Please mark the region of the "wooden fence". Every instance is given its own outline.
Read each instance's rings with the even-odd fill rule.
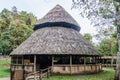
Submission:
[[[49,77],[51,74],[51,67],[48,67],[48,68],[40,70],[41,71],[37,71],[32,73],[26,74],[26,79],[24,80],[29,80],[33,79],[34,80],[38,79],[42,80],[43,76],[44,77],[50,78]]]

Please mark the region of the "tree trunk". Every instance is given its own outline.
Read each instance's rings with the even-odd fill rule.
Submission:
[[[117,42],[118,46],[117,44],[118,48],[117,54],[116,65],[116,69],[115,80],[120,80],[120,2],[118,2],[116,9],[116,16],[117,30]]]

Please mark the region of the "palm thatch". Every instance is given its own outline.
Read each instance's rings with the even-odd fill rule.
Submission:
[[[25,41],[17,48],[10,54],[13,55],[26,55],[43,54],[47,54],[51,55],[56,54],[60,54],[65,55],[63,54],[82,55],[95,55],[97,56],[101,54],[88,42],[85,39],[78,31],[73,28],[69,27],[70,28],[63,27],[62,23],[58,26],[53,25],[55,26],[53,27],[48,24],[45,24],[48,26],[43,27],[40,29],[35,30],[35,32]],[[70,24],[77,25],[73,27],[77,27],[79,26],[75,20],[62,8],[63,9],[60,9],[61,7],[57,5],[56,8],[52,9],[45,17],[43,17],[38,24],[39,25],[50,22],[65,22],[69,24]],[[54,14],[55,15],[50,15],[50,14]],[[60,14],[59,16],[57,15]],[[64,26],[66,26],[65,24]],[[65,11],[62,11],[63,10]]]

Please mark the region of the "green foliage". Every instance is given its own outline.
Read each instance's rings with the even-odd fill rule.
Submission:
[[[108,26],[105,24],[110,24],[114,21],[115,17],[114,18],[115,11],[113,3],[113,0],[72,0],[73,4],[72,3],[72,8],[81,10],[79,11],[81,16],[86,17],[90,20],[96,25],[94,26],[101,26],[102,28],[103,25]]]
[[[91,42],[92,40],[92,35],[88,33],[85,33],[84,36],[86,39],[87,40]]]
[[[19,45],[27,38],[29,37],[27,36],[30,36],[33,31],[33,27],[37,20],[37,19],[32,13],[28,13],[25,11],[18,12],[16,7],[14,6],[12,9],[12,11],[10,11],[7,9],[3,9],[1,13],[0,14],[0,52],[4,53],[3,54],[3,55],[7,55],[14,49]]]
[[[116,38],[112,38],[108,39],[105,39],[100,42],[99,45],[96,46],[96,47],[101,53],[101,54],[106,56],[111,55],[116,55],[117,51],[117,43]]]
[[[91,20],[94,25],[95,23],[94,27],[95,25],[98,33],[95,36],[96,39],[99,40],[100,43],[96,46],[99,51],[104,55],[115,55],[116,53],[117,47],[116,43],[117,45],[116,37],[117,39],[116,32],[116,27],[114,26],[118,25],[118,23],[120,23],[120,22],[117,22],[115,19],[116,18],[115,15],[117,10],[119,10],[118,6],[119,8],[120,6],[119,7],[118,3],[117,1],[119,0],[113,0],[115,1],[111,0],[71,0],[73,1],[73,5],[72,8],[79,9],[80,9],[80,15],[84,17],[86,17],[90,20]]]

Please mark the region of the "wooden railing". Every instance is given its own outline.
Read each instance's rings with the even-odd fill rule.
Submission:
[[[38,79],[42,80],[43,76],[44,77],[50,78],[49,77],[51,74],[51,67],[48,67],[48,68],[40,70],[40,71],[33,72],[33,73],[26,74],[26,79],[24,80],[34,79],[34,80]]]
[[[103,67],[116,67],[116,64],[102,64]]]

